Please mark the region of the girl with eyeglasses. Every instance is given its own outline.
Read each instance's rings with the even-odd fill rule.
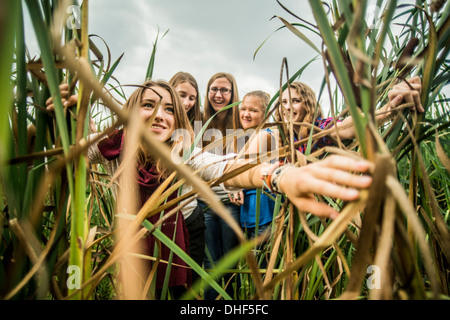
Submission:
[[[225,72],[220,72],[213,75],[208,82],[204,110],[203,124],[210,122],[203,134],[203,146],[210,152],[222,155],[232,152],[237,152],[237,142],[236,138],[231,138],[227,135],[234,132],[241,127],[238,106],[230,107],[224,111],[222,109],[239,101],[238,87],[235,79],[233,75]],[[216,214],[206,204],[200,200],[199,203],[204,210],[206,228],[205,235],[206,248],[207,252],[204,259],[204,265],[206,269],[210,269],[228,252],[238,244],[238,239],[236,235],[229,225],[225,222]],[[233,218],[239,223],[240,209],[236,204],[230,202],[228,193],[218,187],[212,187],[216,194],[230,212]],[[210,288],[205,290],[205,300],[212,300],[216,298],[218,294],[216,291]],[[225,282],[229,279],[231,275],[224,275]]]

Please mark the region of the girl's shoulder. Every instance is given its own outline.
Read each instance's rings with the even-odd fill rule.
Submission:
[[[326,127],[332,122],[335,120],[335,118],[331,117],[329,117],[323,118],[319,117],[317,118],[316,119],[314,125],[322,129]],[[336,118],[336,122],[341,122],[342,120],[337,119]]]

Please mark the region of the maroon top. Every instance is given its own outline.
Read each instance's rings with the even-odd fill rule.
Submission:
[[[153,193],[159,187],[163,180],[159,180],[159,175],[154,164],[143,165],[137,164],[137,180],[139,185],[140,199],[140,206],[141,208]],[[188,245],[189,247],[189,237],[182,213],[179,211],[168,219],[160,226],[163,233],[170,239],[174,239],[175,244],[179,246],[183,251],[189,254]],[[112,134],[98,143],[98,148],[105,159],[112,160],[120,156],[124,139],[123,134],[123,130],[117,130]],[[173,254],[172,265],[170,270],[169,287],[187,284],[191,285],[191,271],[183,260],[175,254]],[[157,269],[156,288],[158,289],[162,288],[166,272],[168,268],[168,263],[160,262]],[[152,233],[145,240],[146,253],[151,256],[154,256],[155,242],[155,238]],[[168,261],[170,256],[171,250],[161,242],[161,260]],[[148,221],[154,224],[160,219],[160,213],[148,218]],[[168,202],[176,198],[178,193],[176,189],[167,199]],[[171,211],[174,207],[164,210],[165,214]]]

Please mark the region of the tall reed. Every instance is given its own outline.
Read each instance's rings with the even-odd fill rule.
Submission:
[[[239,171],[226,173],[221,179],[208,184],[201,180],[189,169],[172,162],[167,147],[158,143],[140,125],[133,128],[135,134],[179,173],[166,181],[140,210],[122,201],[132,196],[130,190],[117,189],[115,178],[111,180],[101,166],[90,166],[83,155],[89,145],[86,141],[90,119],[94,118],[103,136],[120,126],[127,126],[131,116],[120,108],[126,97],[119,81],[112,76],[122,57],[115,59],[102,53],[98,46],[99,36],[89,36],[88,16],[89,2],[22,1],[4,0],[8,13],[0,19],[0,113],[0,159],[1,195],[0,298],[6,299],[151,299],[155,297],[153,277],[145,278],[142,286],[127,287],[128,280],[118,275],[124,271],[136,281],[133,266],[149,260],[153,265],[172,262],[138,253],[132,246],[147,232],[152,232],[156,239],[170,248],[203,278],[186,294],[200,299],[204,284],[214,287],[224,299],[415,299],[448,298],[450,250],[449,219],[450,185],[448,100],[443,89],[449,83],[448,58],[450,27],[450,2],[439,8],[436,0],[428,7],[424,1],[416,1],[415,5],[398,5],[396,1],[376,1],[381,15],[374,24],[366,23],[369,8],[366,1],[334,0],[325,5],[321,2],[309,0],[315,21],[305,21],[280,3],[290,18],[278,16],[282,25],[278,30],[286,28],[299,37],[299,45],[311,45],[318,55],[290,74],[286,59],[281,64],[280,91],[274,92],[263,126],[281,125],[270,121],[277,101],[289,82],[301,78],[313,60],[322,59],[324,76],[319,98],[326,89],[330,94],[331,113],[336,115],[348,113],[355,119],[357,138],[351,145],[338,141],[338,147],[327,147],[305,156],[296,155],[297,161],[314,161],[333,152],[351,156],[356,153],[374,162],[374,185],[357,201],[349,203],[322,197],[317,198],[342,212],[336,220],[330,221],[300,211],[281,195],[277,196],[272,225],[265,249],[260,253],[268,259],[267,269],[257,268],[262,256],[253,255],[260,238],[246,240],[242,231],[231,219],[221,203],[216,201],[210,187],[236,175]],[[145,218],[163,212],[181,199],[166,204],[166,197],[185,183],[193,184],[197,190],[182,199],[199,195],[209,200],[215,211],[232,224],[242,244],[226,256],[211,271],[205,271],[158,229],[161,221],[152,226]],[[395,83],[419,74],[423,82],[422,103],[426,111],[422,116],[405,110],[397,113],[384,124],[375,123],[373,115],[387,100],[386,93]],[[41,54],[37,59],[28,56],[24,33],[24,3],[28,9]],[[283,137],[288,146],[276,150],[283,156],[292,156],[296,145],[306,142],[311,146],[313,140],[336,130],[332,128],[315,134],[294,145],[292,136]],[[59,90],[60,83],[66,83],[80,99],[75,107],[64,107]],[[151,78],[156,59],[156,45],[166,34],[156,39],[144,78]],[[80,23],[67,24],[74,17],[66,11],[70,4],[81,10]],[[234,273],[233,281],[227,284],[216,282],[223,273]],[[53,97],[54,111],[46,109],[46,100]],[[230,297],[224,286],[234,286],[236,294]],[[270,160],[273,154],[263,153],[261,159]],[[303,30],[313,31],[308,38]],[[202,129],[194,144],[201,139]]]

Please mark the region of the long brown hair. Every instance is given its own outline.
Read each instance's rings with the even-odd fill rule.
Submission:
[[[196,121],[202,121],[202,114],[200,108],[200,95],[197,80],[189,73],[180,71],[175,74],[170,80],[169,82],[175,89],[180,83],[187,82],[193,86],[196,91],[197,95],[196,100],[194,105],[187,113],[188,118],[192,125]]]
[[[229,105],[235,103],[239,101],[239,96],[238,92],[237,83],[233,75],[224,72],[220,72],[213,75],[208,82],[205,102],[204,109],[203,119],[204,123],[210,119],[216,112],[213,108],[209,100],[209,90],[212,83],[217,79],[222,78],[226,78],[230,82],[232,91]],[[206,130],[209,129],[217,129],[221,131],[224,138],[226,134],[226,129],[231,129],[236,130],[243,127],[242,126],[239,119],[239,106],[237,105],[227,110],[221,112],[227,113],[223,119],[219,119],[218,117],[214,117],[209,124]],[[226,149],[225,142],[225,138],[224,141],[224,150]],[[204,143],[205,146],[209,144],[208,142]]]
[[[244,101],[246,97],[250,97],[251,96],[255,97],[259,99],[261,103],[261,110],[265,113],[267,109],[270,102],[270,94],[267,93],[261,90],[255,90],[245,94],[242,100],[243,101]]]
[[[239,114],[238,105],[225,111],[226,114],[225,121],[221,121],[216,117],[212,120],[208,127],[209,128],[213,128],[221,130],[225,136],[226,129],[236,129],[241,128],[239,118]],[[221,78],[226,78],[230,83],[232,88],[230,103],[231,104],[235,103],[239,101],[239,97],[237,85],[236,81],[233,75],[224,72],[220,72],[212,76],[208,82],[207,87],[206,97],[210,96],[209,95],[209,90],[211,85],[216,79]],[[207,121],[210,117],[216,113],[211,104],[208,97],[206,98],[204,108],[204,121]]]
[[[315,118],[319,117],[323,117],[321,107],[317,100],[314,92],[309,86],[302,82],[296,81],[291,84],[286,90],[290,88],[294,89],[300,96],[301,101],[305,110],[305,114],[304,118],[299,120],[302,122],[308,123],[312,125]],[[299,136],[298,138],[304,138],[308,136],[311,130],[310,126],[301,126],[298,132]],[[282,106],[280,106],[278,101],[276,112],[275,115],[277,121],[284,121],[282,110]]]
[[[176,149],[180,156],[185,149],[189,148],[194,138],[193,130],[183,106],[176,92],[170,83],[162,80],[158,80],[156,81],[147,81],[136,89],[130,96],[124,105],[124,109],[130,110],[133,108],[140,107],[143,101],[144,92],[152,87],[160,87],[168,91],[171,97],[174,110],[174,134],[172,134],[172,138],[165,142],[172,150]],[[167,178],[171,173],[168,166],[162,162],[160,158],[150,154],[144,144],[141,142],[138,151],[138,161],[143,165],[147,165],[151,163],[155,164],[157,170],[160,174],[160,178]],[[184,137],[187,132],[188,137]]]

